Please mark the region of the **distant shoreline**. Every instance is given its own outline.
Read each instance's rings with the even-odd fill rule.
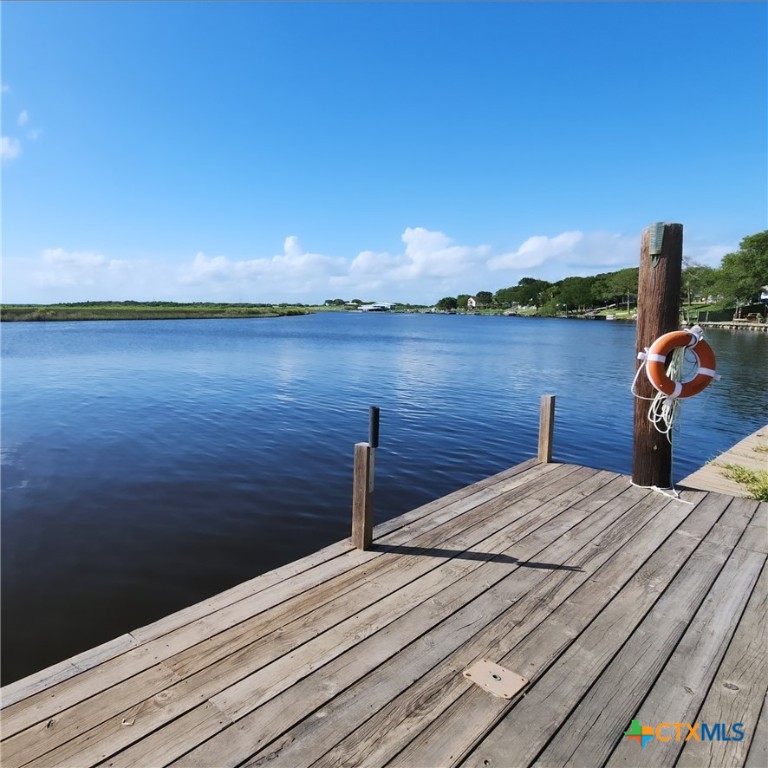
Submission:
[[[73,321],[220,319],[266,318],[309,315],[313,310],[304,307],[213,303],[177,304],[170,302],[96,302],[88,303],[49,305],[0,305],[0,322],[50,322]]]

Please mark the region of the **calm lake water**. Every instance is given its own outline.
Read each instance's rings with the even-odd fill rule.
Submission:
[[[367,439],[369,404],[381,406],[381,438],[376,477],[377,521],[382,521],[536,454],[539,397],[546,392],[557,395],[554,459],[630,473],[635,327],[619,323],[471,316],[327,313],[295,318],[264,319],[3,324],[2,332],[2,680],[5,684],[349,535],[353,444]],[[768,336],[754,332],[709,332],[723,379],[684,404],[674,452],[675,479],[685,476],[765,423],[768,406]]]

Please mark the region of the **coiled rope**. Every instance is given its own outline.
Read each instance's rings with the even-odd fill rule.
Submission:
[[[650,402],[647,417],[657,431],[666,436],[670,444],[672,444],[672,433],[677,420],[680,402],[679,398],[670,397],[661,392],[657,391],[653,397],[644,397],[637,392],[637,383],[638,379],[645,369],[645,363],[638,368],[631,387],[631,392],[636,398]],[[685,348],[677,348],[671,354],[671,359],[667,369],[667,374],[672,381],[682,382],[687,364],[697,366],[698,362],[694,355],[692,360],[685,358],[689,350]],[[645,353],[640,353],[639,357]]]

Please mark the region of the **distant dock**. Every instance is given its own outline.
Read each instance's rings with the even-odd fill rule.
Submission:
[[[767,504],[714,492],[685,490],[678,499],[632,485],[626,476],[570,464],[541,463],[531,460],[375,527],[372,549],[363,552],[345,540],[1,689],[3,768],[214,766],[391,766],[415,768],[590,765],[633,766],[646,764],[763,766],[765,756],[768,631]],[[529,681],[505,699],[480,686],[492,672],[469,679],[463,672],[480,659],[500,665],[502,687],[515,672]],[[718,739],[684,740],[669,723],[717,725]],[[645,748],[631,735],[646,726],[655,736]]]
[[[703,328],[716,328],[728,330],[744,330],[756,332],[768,333],[768,323],[750,322],[742,321],[710,322],[701,321],[696,323]]]
[[[766,425],[696,471],[679,482],[680,486],[692,489],[711,491],[728,494],[734,496],[748,496],[745,486],[723,475],[723,466],[728,465],[737,465],[753,471],[768,471],[768,425]]]

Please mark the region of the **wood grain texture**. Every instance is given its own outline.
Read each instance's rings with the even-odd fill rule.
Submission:
[[[754,734],[744,768],[764,768],[768,763],[768,694],[767,694],[757,723],[754,730]]]
[[[636,333],[636,352],[640,353],[649,348],[659,336],[679,329],[679,301],[682,262],[683,230],[682,224],[665,224],[660,258],[652,258],[649,252],[649,228],[642,234],[638,287],[638,297]],[[636,384],[637,396],[634,401],[634,439],[632,479],[639,486],[671,487],[672,448],[667,436],[659,433],[647,417],[649,403],[644,398],[653,398],[656,392],[646,375],[639,375]],[[636,366],[640,367],[643,363],[638,360]]]
[[[555,404],[555,395],[541,395],[538,441],[538,460],[544,463],[548,463],[552,461]]]
[[[446,668],[459,672],[472,660],[470,655],[482,654],[484,648],[467,646],[462,649],[465,658],[450,654],[466,637],[463,630],[476,624],[476,619],[483,619],[486,624],[511,604],[520,605],[521,616],[533,605],[551,605],[555,600],[553,592],[555,585],[567,582],[571,590],[588,577],[589,565],[600,557],[597,548],[585,549],[586,543],[593,542],[627,511],[629,504],[600,504],[600,491],[594,493],[595,513],[573,526],[572,509],[567,511],[524,541],[530,543],[540,536],[537,546],[545,547],[536,557],[537,561],[561,563],[580,570],[517,569],[471,604],[448,606],[453,612],[450,622],[456,622],[454,630],[442,629],[439,637],[424,635],[414,645],[403,650],[369,679],[365,679],[324,709],[335,714],[332,719],[306,721],[283,737],[262,755],[256,755],[253,765],[263,759],[278,765],[308,765],[339,739],[341,717],[351,736],[322,758],[323,765],[344,765],[379,757],[396,746],[406,729],[404,713],[409,711],[409,704],[398,701],[386,703],[426,672],[443,675]],[[370,714],[383,706],[384,710],[363,726],[344,714],[364,711]],[[440,708],[437,697],[428,696],[429,706],[419,711],[434,713]],[[503,634],[509,632],[510,618],[506,613],[503,621],[497,622],[496,631]],[[547,546],[556,528],[569,533]],[[409,690],[401,699],[407,702],[419,697]],[[479,640],[487,645],[491,637],[486,630]],[[385,743],[378,736],[383,730],[389,734]],[[414,718],[410,717],[407,726],[413,727]],[[636,488],[629,494],[636,498]],[[528,603],[521,603],[524,594]]]
[[[536,761],[547,766],[577,766],[592,762],[602,765],[614,753],[610,765],[634,766],[637,762],[636,744],[623,740],[622,736],[632,719],[637,718],[643,723],[680,722],[695,722],[698,709],[708,689],[764,561],[764,556],[742,550],[734,550],[701,606],[687,625],[682,620],[691,609],[685,593],[678,595],[683,604],[663,613],[655,608],[627,641]],[[660,760],[666,765],[674,764],[680,744],[666,743],[663,748],[655,746],[643,753],[643,761],[653,765]]]
[[[718,504],[708,504],[706,498],[693,510],[678,502],[672,502],[654,518],[655,525],[647,527],[640,533],[661,534],[659,538],[651,538],[657,548],[649,559],[649,540],[633,536],[617,557],[612,558],[555,610],[546,622],[527,631],[525,625],[515,629],[509,649],[501,648],[492,658],[531,679],[532,685],[526,693],[523,703],[536,689],[536,681],[566,652],[576,639],[591,627],[587,638],[597,639],[603,634],[610,635],[613,625],[641,617],[686,562],[727,508],[727,499]],[[455,765],[517,703],[501,704],[467,688],[447,713],[424,730],[392,764],[418,766],[433,759],[439,765]],[[543,723],[532,727],[532,739],[537,731],[548,726]],[[677,519],[669,520],[668,510],[677,512]],[[590,624],[599,613],[599,624]],[[664,497],[653,493],[656,500]]]
[[[497,720],[506,715],[489,735],[483,739],[464,765],[490,768],[507,765],[507,756],[513,754],[524,764],[531,763],[553,737],[563,722],[641,623],[650,608],[649,627],[655,622],[666,624],[679,620],[682,626],[692,618],[717,576],[728,553],[726,547],[711,545],[704,542],[678,572],[673,573],[668,589],[659,573],[652,581],[634,580],[617,596],[589,627],[580,633],[556,661],[510,712],[499,706]],[[535,657],[531,648],[524,656],[518,653],[504,659],[503,664],[528,676],[529,667],[541,668],[543,659]],[[567,637],[567,627],[561,627],[558,634]],[[659,585],[664,587],[664,593],[659,598]]]
[[[743,765],[751,746],[759,736],[756,728],[768,686],[768,624],[765,619],[768,614],[768,569],[765,565],[725,656],[696,719],[708,723],[744,723],[746,737],[740,742],[707,742],[692,740],[685,743],[676,766],[680,768],[698,768],[702,766],[717,766],[721,768]]]
[[[354,456],[352,519],[352,545],[358,549],[365,550],[370,549],[373,533],[373,511],[371,490],[372,452],[371,446],[367,443],[359,443],[355,445]]]

